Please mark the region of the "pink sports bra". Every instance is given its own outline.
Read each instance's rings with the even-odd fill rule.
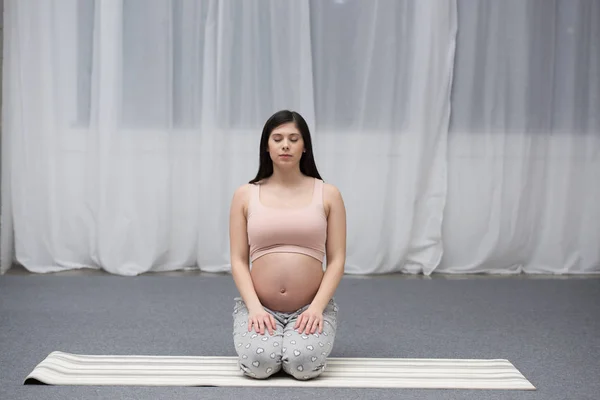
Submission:
[[[327,222],[323,204],[323,180],[315,179],[312,201],[309,205],[299,208],[288,209],[284,208],[273,208],[265,206],[260,202],[260,184],[253,185],[248,208],[247,234],[250,247],[250,258],[251,262],[269,253],[298,253],[307,255],[323,262],[325,255],[325,245],[327,234]]]

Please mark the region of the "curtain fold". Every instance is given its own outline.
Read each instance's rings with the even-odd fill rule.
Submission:
[[[315,103],[317,114],[316,156],[326,181],[329,179],[341,189],[347,207],[348,231],[346,272],[354,274],[397,272],[428,273],[434,269],[442,255],[441,224],[445,197],[446,151],[451,77],[456,29],[456,6],[454,2],[419,1],[331,2],[313,1],[311,5],[312,26],[314,49]]]
[[[499,2],[458,0],[459,32],[452,102],[453,106],[451,130],[449,136],[449,188],[444,227],[444,259],[436,271],[452,273],[519,273],[582,274],[600,272],[600,187],[597,175],[600,171],[600,50],[595,39],[600,37],[600,3],[586,0],[577,1]]]
[[[348,210],[348,274],[406,273],[587,273],[600,271],[600,187],[594,174],[600,171],[600,91],[599,70],[600,4],[590,0],[517,1],[353,0],[59,0],[51,2],[5,0],[3,81],[0,273],[5,272],[13,260],[38,273],[90,267],[122,275],[185,269],[219,272],[229,270],[228,217],[232,193],[257,173],[261,125],[274,112],[288,107],[306,117],[313,135],[317,165],[325,181],[340,187]]]

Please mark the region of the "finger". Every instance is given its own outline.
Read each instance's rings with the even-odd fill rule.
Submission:
[[[277,326],[274,318],[272,315],[270,316],[273,332],[270,334],[274,334],[276,332],[277,328]]]
[[[297,319],[295,324],[294,326],[294,330],[298,330],[300,328],[302,321],[304,317],[304,316],[302,313]]]
[[[264,320],[263,321],[266,331],[271,335],[273,334],[272,323],[270,316],[265,316]]]
[[[309,318],[308,316],[304,316],[301,322],[299,327],[298,328],[298,332],[302,332],[304,330]]]
[[[248,332],[250,332],[252,330],[253,322],[252,318],[248,318]]]
[[[304,314],[301,314],[297,319],[295,324],[294,326],[294,330],[297,330],[300,326],[301,323],[304,316]]]
[[[257,333],[264,334],[264,324],[262,319],[257,319],[258,326],[259,330]]]
[[[305,326],[304,328],[303,326],[302,332],[303,330],[305,334],[308,334],[312,325],[314,318],[312,317],[310,317],[307,322]]]
[[[319,322],[319,334],[322,334],[323,332],[324,321],[322,318]]]
[[[298,331],[301,333],[304,332],[305,329],[308,324],[309,320],[310,322],[310,317],[307,316],[303,321]]]
[[[318,326],[319,320],[320,319],[316,318],[315,319],[307,330],[309,330],[308,334],[313,334]]]
[[[315,318],[312,322],[308,328],[307,326],[307,333],[310,334],[314,333],[316,328],[318,325],[319,319],[317,318]]]

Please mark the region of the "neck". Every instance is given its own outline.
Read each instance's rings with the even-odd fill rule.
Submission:
[[[284,185],[294,185],[298,184],[303,181],[305,177],[298,168],[294,169],[286,170],[282,170],[274,167],[273,173],[269,180],[276,183]]]

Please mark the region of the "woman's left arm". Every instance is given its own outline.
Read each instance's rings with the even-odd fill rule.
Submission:
[[[344,269],[346,258],[346,212],[344,202],[341,194],[335,186],[328,184],[324,184],[324,203],[329,207],[327,230],[326,252],[327,266],[320,287],[315,297],[311,303],[311,307],[315,307],[318,311],[323,312],[336,290],[344,274]]]

